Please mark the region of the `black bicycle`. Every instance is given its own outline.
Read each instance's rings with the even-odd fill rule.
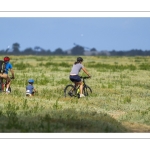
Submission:
[[[6,87],[7,83],[5,79],[5,82],[3,81],[4,79],[0,77],[0,92],[6,92]],[[8,89],[11,93],[11,87],[10,87]]]
[[[80,98],[80,86],[79,85],[77,86],[76,87],[74,83],[74,85],[70,84],[66,86],[64,90],[64,93],[65,97],[76,97]],[[85,96],[89,96],[92,92],[92,89],[85,83],[85,79],[91,78],[89,77],[81,77],[83,76],[79,77],[82,79],[83,83],[83,93]]]

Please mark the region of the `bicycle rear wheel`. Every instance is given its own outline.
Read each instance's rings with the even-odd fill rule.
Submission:
[[[1,82],[0,85],[0,92],[3,92],[3,86]]]
[[[71,97],[75,96],[75,92],[76,94],[75,90],[76,91],[74,86],[70,84],[71,85],[67,85],[64,90],[64,96],[67,97]]]
[[[92,94],[92,89],[88,86],[87,85],[83,87],[83,94],[86,96],[88,96]]]
[[[3,85],[3,80],[4,79],[0,78],[0,92],[3,92],[3,87],[4,83]]]

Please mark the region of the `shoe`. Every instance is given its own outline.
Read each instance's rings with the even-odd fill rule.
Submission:
[[[26,93],[26,96],[31,96],[31,94],[30,93]]]
[[[85,96],[84,94],[80,94],[80,98],[82,97],[86,97]]]
[[[10,91],[8,90],[6,90],[6,94],[10,93]]]

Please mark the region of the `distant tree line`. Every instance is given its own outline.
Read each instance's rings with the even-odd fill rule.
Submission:
[[[68,50],[63,50],[60,48],[58,48],[54,51],[49,50],[51,49],[46,50],[38,46],[33,47],[35,48],[30,48],[30,47],[23,50],[20,50],[20,44],[18,43],[14,43],[13,45],[12,43],[12,47],[10,50],[9,48],[4,50],[0,50],[0,54],[3,55],[7,55],[5,54],[12,55],[101,55],[118,56],[150,56],[150,50],[146,50],[144,51],[140,49],[135,49],[123,51],[123,50],[118,51],[112,50],[113,51],[101,50],[97,50],[94,48],[87,50],[86,51],[85,47],[78,45],[76,45],[72,48]]]
[[[140,49],[131,49],[133,50],[125,51],[114,51],[116,50],[110,51],[110,55],[115,56],[150,56],[150,50],[146,50],[144,51]]]

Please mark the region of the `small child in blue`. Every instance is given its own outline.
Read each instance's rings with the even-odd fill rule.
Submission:
[[[35,92],[34,85],[33,87],[34,80],[33,79],[29,79],[28,81],[28,85],[26,87],[26,96],[33,96]]]

